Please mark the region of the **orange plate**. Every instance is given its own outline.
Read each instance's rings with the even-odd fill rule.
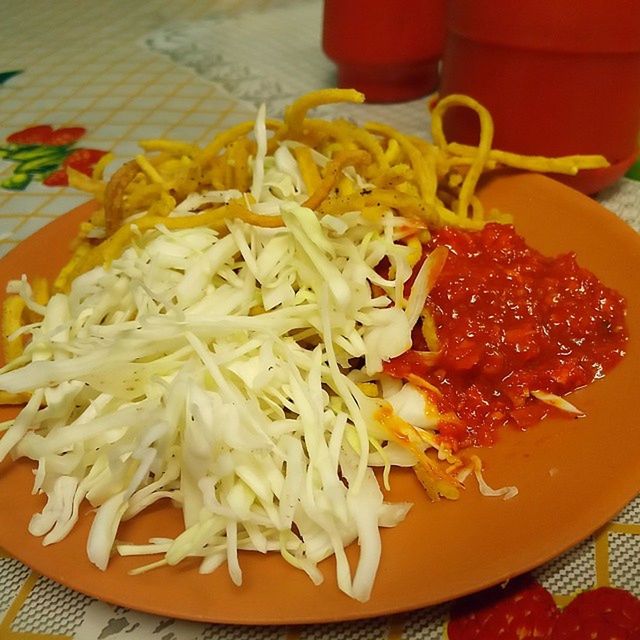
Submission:
[[[242,554],[243,587],[233,587],[224,568],[208,576],[199,576],[194,563],[160,569],[133,578],[126,573],[141,560],[114,557],[104,574],[86,560],[85,542],[92,515],[85,510],[76,529],[62,542],[46,548],[26,531],[31,514],[43,507],[42,497],[30,495],[32,473],[29,463],[4,463],[0,469],[0,545],[36,570],[76,590],[130,608],[179,618],[227,623],[274,624],[340,621],[403,611],[441,602],[489,586],[542,564],[582,540],[616,514],[640,489],[640,432],[635,405],[640,369],[640,343],[636,331],[640,325],[640,236],[611,213],[583,195],[538,175],[499,176],[484,187],[482,197],[486,204],[514,213],[517,227],[533,246],[550,255],[574,249],[580,262],[627,297],[632,336],[627,357],[607,378],[573,395],[572,400],[588,414],[581,420],[549,420],[523,433],[505,429],[497,446],[481,452],[491,486],[518,485],[520,494],[510,501],[480,497],[472,482],[458,502],[429,503],[411,473],[393,472],[393,497],[416,503],[404,523],[392,530],[383,530],[383,558],[371,601],[363,605],[338,592],[331,558],[322,564],[326,582],[315,588],[305,575],[289,567],[278,555]],[[0,264],[1,281],[22,274],[52,274],[63,263],[66,246],[78,223],[88,212],[86,205],[51,224],[11,252]],[[143,541],[152,535],[169,535],[180,530],[179,512],[166,504],[120,527],[118,539]]]

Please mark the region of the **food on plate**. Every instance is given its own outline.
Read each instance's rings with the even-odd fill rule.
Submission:
[[[383,371],[390,375],[420,383],[440,412],[452,416],[438,423],[439,438],[456,451],[471,445],[493,444],[498,429],[508,423],[524,429],[552,412],[563,412],[580,416],[580,410],[561,397],[600,378],[622,359],[626,348],[625,301],[620,294],[605,286],[591,273],[578,265],[572,253],[549,259],[527,245],[511,225],[489,223],[480,231],[469,232],[461,228],[447,227],[436,231],[424,249],[425,256],[446,246],[448,257],[426,302],[421,323],[414,328],[412,349],[384,363]]]
[[[153,140],[140,143],[145,153],[119,167],[107,181],[68,169],[71,184],[95,196],[98,211],[81,228],[70,259],[52,283],[24,278],[9,283],[3,318],[4,348],[9,360],[0,373],[2,401],[27,402],[16,418],[2,425],[0,460],[8,455],[36,460],[34,491],[47,494],[47,505],[32,519],[28,530],[49,545],[67,536],[85,499],[96,509],[86,546],[88,558],[105,570],[112,553],[158,556],[139,571],[198,557],[202,574],[225,564],[234,583],[243,581],[239,551],[275,551],[317,583],[323,579],[317,563],[334,555],[339,589],[362,602],[370,597],[381,553],[380,528],[402,522],[411,505],[386,503],[384,493],[392,466],[413,467],[429,498],[457,498],[466,476],[473,472],[484,495],[514,496],[513,487],[491,488],[484,482],[479,458],[457,451],[469,442],[439,435],[439,426],[451,424],[456,407],[440,405],[436,397],[449,380],[392,368],[409,352],[437,373],[444,330],[431,300],[459,250],[442,238],[457,231],[466,243],[510,220],[504,212],[485,211],[474,192],[481,173],[499,165],[570,172],[601,165],[603,158],[528,159],[491,150],[492,125],[487,111],[470,99],[452,95],[434,106],[432,144],[381,124],[310,118],[307,111],[328,102],[364,100],[352,90],[321,90],[298,99],[281,120],[268,119],[262,106],[255,120],[232,127],[203,148],[184,142]],[[156,537],[141,545],[117,540],[118,525],[163,499],[182,508],[185,530],[175,539]],[[442,135],[441,118],[447,108],[464,104],[477,111],[483,126],[478,149],[448,144]],[[554,389],[530,389],[543,402],[567,408]],[[360,549],[352,572],[344,548],[356,540]]]

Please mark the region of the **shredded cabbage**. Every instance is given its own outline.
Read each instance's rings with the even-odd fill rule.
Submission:
[[[205,227],[170,231],[162,225],[140,234],[108,267],[97,267],[74,280],[67,294],[56,294],[43,310],[43,321],[29,327],[31,338],[20,361],[0,372],[0,388],[11,392],[32,391],[31,400],[0,439],[0,456],[30,457],[38,463],[34,489],[47,494],[47,505],[31,520],[30,531],[48,545],[65,537],[77,521],[80,503],[86,499],[96,510],[86,547],[89,559],[104,570],[114,548],[126,555],[160,554],[162,558],[143,569],[199,556],[203,574],[225,563],[234,584],[243,582],[238,550],[275,551],[318,583],[323,580],[317,564],[328,556],[335,556],[339,588],[360,602],[369,599],[381,554],[380,527],[398,525],[411,506],[386,504],[370,465],[381,456],[383,436],[373,416],[386,400],[366,395],[349,373],[360,367],[365,378],[380,374],[383,363],[411,346],[411,329],[424,302],[416,291],[405,310],[401,293],[411,272],[409,248],[399,240],[399,220],[390,213],[371,220],[358,212],[324,219],[302,205],[307,195],[287,144],[266,156],[265,113],[261,109],[256,122],[257,156],[254,160],[251,209],[258,215],[278,213],[285,223],[281,228],[265,228],[230,219],[224,235]],[[175,540],[153,539],[142,546],[115,541],[119,525],[156,502],[170,499],[183,510],[184,530]],[[419,411],[420,393],[405,387],[389,400],[403,416],[406,412],[423,427],[433,426]],[[233,200],[235,191],[189,195],[170,216],[194,215],[203,204]],[[409,452],[391,444],[384,448],[392,463],[411,464]],[[356,540],[361,551],[353,574],[343,549]],[[384,278],[375,270],[384,258],[395,268]],[[32,295],[27,283],[11,285],[26,299]],[[425,265],[419,282],[428,278],[430,265]]]

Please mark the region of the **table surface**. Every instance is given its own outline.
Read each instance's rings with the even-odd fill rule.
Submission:
[[[85,130],[74,146],[112,152],[116,163],[137,153],[137,141],[146,138],[169,138],[201,141],[238,122],[252,118],[258,103],[265,101],[271,114],[277,115],[291,98],[310,89],[334,84],[334,69],[320,50],[321,1],[229,0],[225,2],[192,2],[185,0],[148,0],[143,3],[105,0],[99,3],[33,0],[27,3],[2,3],[0,17],[0,153],[13,133],[32,126],[81,127]],[[90,599],[37,574],[0,550],[0,636],[3,640],[156,638],[164,640],[241,638],[401,638],[421,640],[442,639],[450,605],[442,605],[401,615],[365,621],[297,628],[267,628],[196,624],[133,612]],[[535,572],[535,576],[562,606],[578,591],[605,585],[617,586],[640,596],[640,499],[634,501],[608,525],[573,549]],[[16,159],[0,158],[0,256],[46,224],[88,198],[66,187],[46,185],[36,173],[22,191],[6,188],[21,170]],[[352,116],[384,120],[406,131],[427,135],[428,125],[424,100],[398,105],[361,107]],[[640,184],[625,178],[599,195],[599,200],[639,231],[640,227]]]

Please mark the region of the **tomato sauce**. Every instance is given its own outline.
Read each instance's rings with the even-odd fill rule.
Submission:
[[[447,227],[437,232],[425,249],[426,255],[439,245],[449,248],[449,255],[426,305],[435,323],[441,351],[435,362],[419,353],[428,349],[419,326],[414,332],[413,349],[385,364],[385,372],[396,377],[418,376],[438,388],[443,394],[432,394],[441,413],[453,414],[460,419],[445,420],[439,426],[440,437],[455,450],[472,445],[487,445],[494,442],[497,428],[509,423],[524,428],[544,418],[550,411],[550,407],[531,396],[530,391],[545,391],[561,396],[601,378],[623,357],[627,336],[625,321],[626,303],[619,294],[603,285],[593,274],[578,265],[573,253],[550,259],[529,247],[510,225],[492,223],[477,232]]]

